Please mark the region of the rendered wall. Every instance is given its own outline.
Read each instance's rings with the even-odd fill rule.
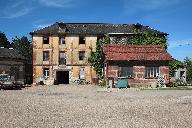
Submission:
[[[85,44],[79,44],[79,35],[66,35],[65,38],[65,44],[60,45],[59,42],[59,37],[57,36],[50,36],[49,39],[49,44],[43,44],[43,37],[41,36],[33,36],[33,82],[35,83],[39,82],[40,79],[43,75],[43,68],[49,68],[50,74],[50,78],[55,77],[56,71],[59,70],[65,70],[69,71],[70,77],[70,81],[72,81],[79,78],[79,68],[84,66],[85,70],[85,77],[87,81],[92,81],[92,78],[96,78],[96,74],[94,70],[90,67],[88,63],[88,59],[90,52],[90,48],[92,48],[94,52],[96,48],[97,37],[96,36],[92,36],[90,35],[85,37]],[[66,54],[66,65],[64,66],[60,66],[59,63],[59,52],[63,50]],[[43,61],[43,51],[49,51],[49,61]],[[79,51],[85,51],[85,59],[82,61],[79,60]]]

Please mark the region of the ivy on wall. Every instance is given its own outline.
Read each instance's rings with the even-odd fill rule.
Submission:
[[[96,48],[96,50],[94,53],[92,49],[91,50],[90,57],[89,55],[88,62],[89,62],[91,66],[93,66],[95,70],[97,75],[100,80],[104,78],[103,74],[102,70],[103,72],[105,56],[102,49],[102,44],[110,44],[110,39],[109,35],[106,35],[98,37]],[[162,45],[166,50],[167,48],[167,41],[166,36],[162,35],[159,35],[151,33],[143,33],[137,32],[133,35],[130,35],[127,41],[127,44],[131,44],[146,45],[152,44],[155,45]]]
[[[167,41],[167,39],[165,35],[160,35],[153,33],[146,33],[136,32],[135,34],[131,35],[130,36],[128,39],[128,43],[134,44],[149,45],[149,44],[156,45],[162,45],[166,50],[168,46]]]
[[[96,47],[96,52],[93,52],[92,48],[91,51],[89,59],[88,57],[88,62],[89,62],[91,66],[93,66],[95,70],[97,75],[100,80],[104,78],[103,73],[104,64],[105,56],[102,49],[101,44],[97,44]]]

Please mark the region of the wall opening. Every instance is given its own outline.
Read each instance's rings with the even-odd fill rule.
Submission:
[[[56,82],[57,86],[59,84],[69,84],[69,71],[57,71],[56,74]]]

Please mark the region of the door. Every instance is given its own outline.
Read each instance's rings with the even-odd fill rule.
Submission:
[[[81,67],[80,70],[79,78],[81,79],[85,79],[85,68],[83,67]]]
[[[56,74],[56,78],[57,84],[69,84],[69,71],[57,71]]]

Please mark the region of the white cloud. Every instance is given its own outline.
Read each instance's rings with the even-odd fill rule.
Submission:
[[[188,46],[192,46],[192,39],[187,39],[183,40],[171,41],[169,43],[169,47],[167,48],[172,49],[177,47]]]
[[[9,12],[5,12],[3,17],[1,18],[6,18],[10,19],[20,17],[25,15],[29,13],[32,9],[30,8],[23,8],[21,9],[20,9],[14,12],[15,13]]]
[[[43,7],[41,6],[48,7],[52,7],[67,8],[72,7],[76,4],[73,3],[74,0],[32,0],[28,1],[24,0],[18,0],[14,1],[10,0],[7,0],[4,5],[4,6],[1,7],[0,16],[0,18],[5,18],[10,19],[20,17],[28,14],[33,10],[37,9],[41,9]]]
[[[34,27],[35,29],[39,29],[47,27],[53,24],[50,23],[46,23],[48,24],[38,24],[34,25]]]
[[[72,2],[74,1],[72,0],[37,0],[40,4],[45,6],[52,7],[72,7],[73,6]]]
[[[21,0],[19,0],[15,2],[11,1],[9,1],[6,3],[5,4],[1,9],[0,16],[0,18],[6,18],[10,19],[20,17],[26,15],[31,12],[31,11],[33,8],[27,5],[29,5],[28,1],[26,4],[25,1]]]

